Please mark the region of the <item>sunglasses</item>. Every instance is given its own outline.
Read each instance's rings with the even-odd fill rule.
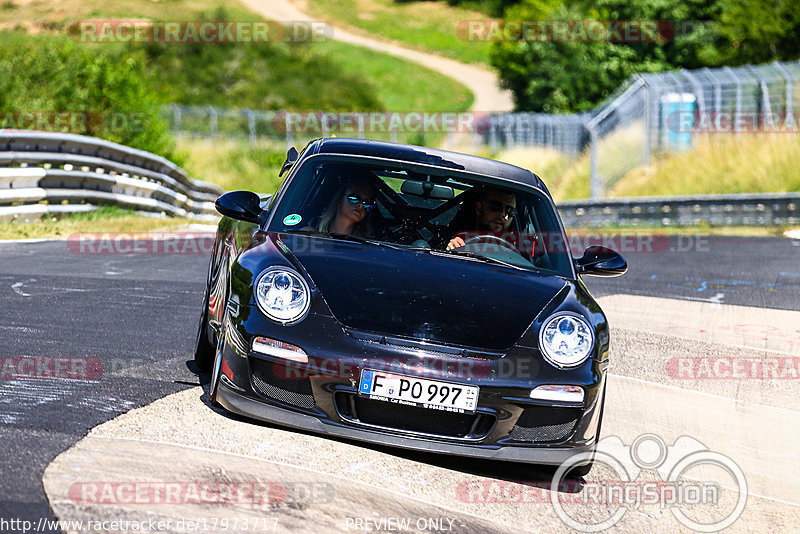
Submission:
[[[515,217],[517,213],[516,208],[510,205],[504,204],[502,202],[495,200],[489,200],[486,204],[488,208],[492,211],[497,212],[503,212],[507,218],[511,218]]]
[[[374,200],[369,200],[363,199],[357,194],[351,194],[346,197],[349,203],[355,205],[361,203],[364,209],[364,210],[368,212],[374,208],[375,204]]]

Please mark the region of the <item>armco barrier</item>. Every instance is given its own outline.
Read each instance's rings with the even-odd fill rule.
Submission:
[[[568,228],[593,227],[680,226],[694,226],[705,224],[712,226],[747,226],[792,225],[800,224],[800,192],[786,193],[746,194],[660,197],[645,197],[561,202],[557,205],[564,224]]]
[[[183,170],[163,157],[93,137],[61,133],[0,130],[0,221],[37,218],[46,213],[66,213],[90,211],[100,204],[113,204],[143,212],[164,213],[169,215],[214,221],[218,216],[214,208],[214,200],[225,191],[214,184],[191,179]]]

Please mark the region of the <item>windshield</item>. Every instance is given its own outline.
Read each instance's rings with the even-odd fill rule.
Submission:
[[[548,199],[536,189],[516,186],[447,169],[435,169],[412,164],[382,161],[365,162],[339,156],[316,156],[306,161],[292,178],[283,196],[275,207],[267,231],[286,233],[306,233],[329,239],[347,239],[371,242],[377,245],[420,250],[435,254],[447,254],[473,260],[571,277],[571,258],[566,248],[551,245],[564,241],[557,217]]]

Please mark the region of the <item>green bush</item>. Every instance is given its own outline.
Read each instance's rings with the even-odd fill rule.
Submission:
[[[504,10],[506,20],[551,21],[658,21],[659,39],[634,42],[547,40],[500,41],[493,44],[490,53],[491,64],[499,71],[501,83],[512,91],[518,110],[553,112],[575,112],[593,108],[614,91],[633,73],[644,72],[796,59],[800,54],[800,3],[775,0],[663,0],[656,2],[649,0],[525,0]]]
[[[5,128],[53,130],[95,136],[167,157],[173,157],[173,141],[168,131],[168,125],[159,115],[161,104],[146,84],[143,55],[130,54],[120,58],[105,50],[82,47],[65,37],[43,36],[32,37],[5,32],[0,34],[0,107],[3,113],[1,127]]]
[[[285,42],[146,43],[129,45],[128,51],[136,54],[143,53],[147,59],[149,81],[161,101],[200,106],[210,105],[229,108],[275,109],[343,111],[383,110],[377,88],[362,75],[343,73],[335,59],[315,51],[312,44],[307,42]],[[201,13],[196,20],[229,21],[232,15],[221,7],[211,16]]]

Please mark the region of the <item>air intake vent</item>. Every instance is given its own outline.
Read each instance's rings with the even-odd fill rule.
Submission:
[[[513,429],[510,436],[513,440],[524,442],[542,443],[563,441],[573,433],[583,409],[577,408],[569,408],[532,406],[525,408]]]
[[[286,367],[279,363],[273,363],[251,358],[250,362],[252,383],[253,389],[260,395],[266,398],[290,405],[306,409],[313,409],[315,405],[310,383],[308,377],[291,378],[291,374],[287,372]]]

